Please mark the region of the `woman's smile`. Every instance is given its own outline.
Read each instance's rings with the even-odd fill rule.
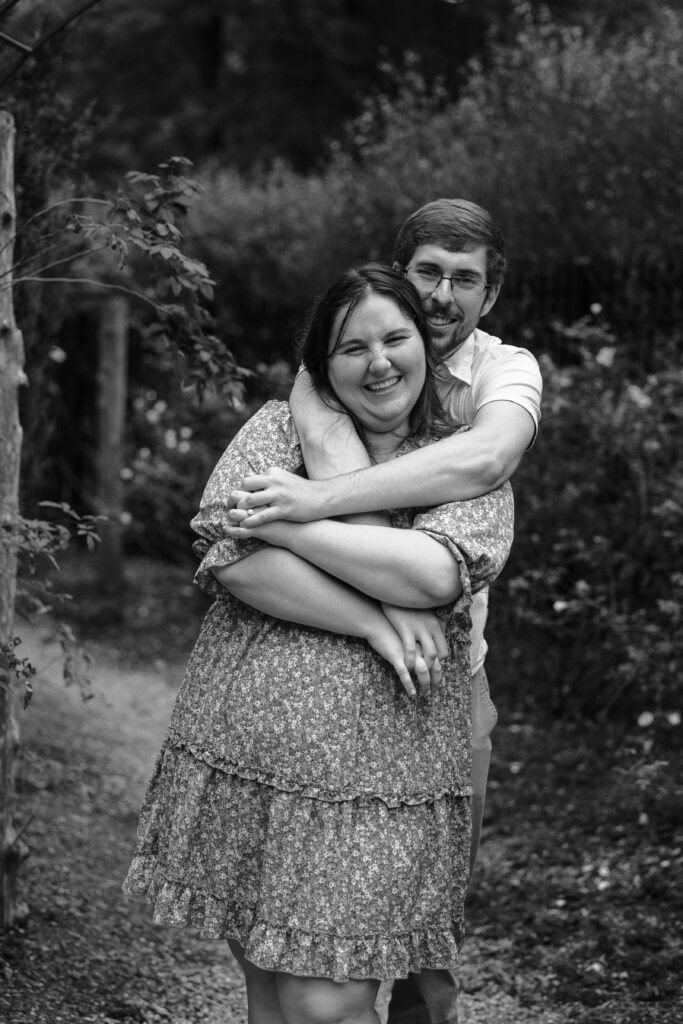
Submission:
[[[399,376],[394,376],[385,380],[365,385],[366,389],[370,391],[374,394],[381,395],[393,390],[400,382],[402,378]]]
[[[425,344],[413,320],[406,316],[394,299],[372,291],[363,297],[351,311],[346,306],[337,315],[332,335],[333,341],[329,357],[329,381],[337,397],[363,428],[368,443],[372,445],[374,437],[382,435],[404,438],[410,433],[411,415],[424,387],[426,368]]]

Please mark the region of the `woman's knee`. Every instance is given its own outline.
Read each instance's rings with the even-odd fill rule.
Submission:
[[[378,1021],[373,1009],[380,982],[370,981],[353,981],[337,983],[328,979],[299,977],[292,975],[281,974],[277,977],[281,1008],[288,1024],[344,1024],[357,1021]]]

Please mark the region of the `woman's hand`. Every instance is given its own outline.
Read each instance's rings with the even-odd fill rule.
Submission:
[[[253,515],[249,518],[248,528],[252,529],[277,520],[308,522],[326,517],[325,481],[308,480],[288,471],[275,467],[270,467],[262,474],[245,477],[241,483],[239,492],[233,492],[231,499],[237,494],[242,494],[235,507],[242,509],[253,508]]]
[[[431,657],[429,665],[421,650],[419,643],[413,645],[410,667],[406,658],[405,643],[387,617],[383,616],[379,623],[374,622],[369,626],[365,638],[372,648],[392,665],[408,695],[413,698],[417,695],[413,679],[414,674],[422,696],[428,699],[436,691],[441,677],[441,669],[437,656]],[[428,640],[429,631],[426,627],[420,630],[427,647],[436,650],[436,640]],[[448,652],[442,633],[438,650],[445,651],[444,658]],[[405,609],[395,610],[420,617],[420,611],[412,613]],[[437,628],[433,633],[440,633],[437,620]]]
[[[408,696],[412,698],[416,698],[416,689],[410,672],[405,663],[403,645],[400,638],[387,619],[382,615],[379,621],[369,626],[364,638],[372,648],[391,665],[396,672],[402,685]],[[420,681],[421,692],[426,696],[422,682]]]
[[[439,618],[432,612],[424,609],[412,609],[394,606],[383,603],[382,610],[402,641],[406,667],[411,671],[424,673],[423,664],[429,674],[432,691],[436,692],[441,682],[442,674],[441,662],[449,653]]]
[[[287,547],[293,531],[298,525],[280,520],[259,525],[252,526],[251,521],[254,517],[248,509],[240,507],[240,503],[246,498],[247,492],[234,490],[231,494],[231,504],[235,504],[229,511],[230,524],[226,531],[228,535],[238,540],[259,539],[277,547]]]

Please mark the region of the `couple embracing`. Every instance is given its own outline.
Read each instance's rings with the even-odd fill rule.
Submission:
[[[437,200],[414,213],[400,229],[391,267],[368,263],[344,273],[317,301],[301,342],[299,374],[289,403],[269,402],[252,417],[227,448],[207,484],[196,519],[197,583],[216,597],[202,625],[141,812],[137,847],[124,887],[154,903],[155,922],[190,927],[207,937],[226,938],[246,977],[250,1024],[368,1024],[378,1020],[374,1007],[380,980],[395,978],[389,1024],[453,1024],[457,1019],[455,973],[463,934],[465,893],[479,842],[494,713],[484,669],[487,587],[502,570],[513,538],[513,507],[508,479],[536,435],[542,382],[535,359],[523,349],[505,346],[476,326],[496,301],[506,266],[503,238],[486,211],[464,200]]]

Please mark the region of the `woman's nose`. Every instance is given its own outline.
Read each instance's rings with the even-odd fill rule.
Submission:
[[[391,362],[384,348],[373,351],[370,363],[370,370],[375,373],[384,372]]]

